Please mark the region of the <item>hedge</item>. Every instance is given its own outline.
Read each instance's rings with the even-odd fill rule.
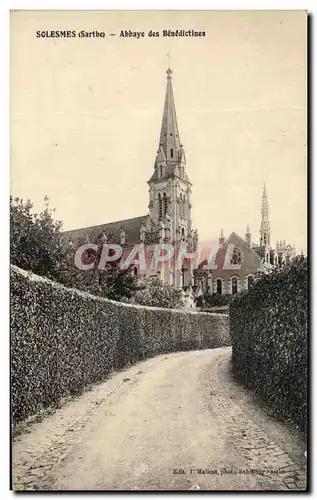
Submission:
[[[187,312],[125,304],[97,297],[81,291],[69,288],[20,269],[11,265],[11,393],[12,415],[14,423],[34,414],[39,410],[59,403],[62,397],[73,394],[78,394],[91,384],[103,381],[111,372],[141,360],[161,354],[178,351],[220,347],[230,345],[229,320],[228,316],[207,313]]]
[[[233,301],[229,307],[230,323],[230,330],[232,341],[232,359],[233,371],[244,384],[255,391],[269,406],[274,414],[285,420],[296,424],[302,431],[307,432],[307,376],[308,342],[307,338],[308,322],[308,304],[307,259],[301,257],[296,259],[290,264],[263,277],[256,282],[249,291]]]

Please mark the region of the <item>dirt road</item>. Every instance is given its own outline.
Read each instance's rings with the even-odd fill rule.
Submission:
[[[296,432],[270,418],[254,399],[253,394],[237,384],[232,378],[230,370],[231,348],[179,353],[157,357],[115,374],[106,382],[93,388],[40,422],[32,425],[29,433],[23,433],[13,445],[13,486],[15,490],[186,490],[192,489],[211,490],[250,490],[305,489],[306,472],[305,444]]]

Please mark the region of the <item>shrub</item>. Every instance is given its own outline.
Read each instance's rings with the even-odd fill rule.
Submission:
[[[272,409],[275,414],[294,423],[306,432],[307,428],[307,333],[308,311],[307,259],[303,257],[298,257],[291,263],[263,277],[256,281],[250,291],[234,299],[229,308],[230,318],[230,331],[232,339],[232,360],[234,373],[249,387],[253,388]]]
[[[204,295],[199,296],[196,301],[196,306],[199,307],[203,307],[224,306],[229,305],[232,300],[234,299],[235,295],[229,294],[222,295],[218,294],[210,294],[208,290]]]
[[[63,286],[47,279],[11,266],[11,392],[13,421],[17,422],[35,413],[41,408],[58,404],[63,396],[79,393],[91,384],[103,381],[113,370],[120,369],[129,364],[160,354],[184,350],[219,347],[230,345],[228,316],[140,306],[116,302]]]
[[[133,298],[133,302],[142,305],[154,307],[158,307],[176,309],[180,309],[184,308],[184,305],[182,297],[182,291],[177,289],[174,285],[164,283],[158,278],[142,278],[139,283],[140,289]]]

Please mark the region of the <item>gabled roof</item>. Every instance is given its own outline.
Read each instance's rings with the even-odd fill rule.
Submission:
[[[238,247],[241,248],[242,252],[246,252],[245,251],[253,253],[255,258],[259,259],[259,255],[257,253],[254,249],[249,247],[243,238],[241,238],[236,232],[232,232],[225,240],[218,250],[215,259],[215,263],[218,267],[218,270],[222,270],[225,262],[225,258],[227,250],[229,244],[233,244]],[[199,267],[201,267],[206,264],[209,256],[209,249],[206,249],[207,254],[202,251],[201,256]]]
[[[70,237],[74,243],[82,239],[88,239],[88,242],[94,242],[104,233],[112,243],[120,244],[120,233],[123,228],[126,235],[126,245],[133,245],[140,242],[140,229],[141,225],[146,223],[148,216],[144,214],[144,216],[102,224],[68,231],[65,231],[64,234]]]

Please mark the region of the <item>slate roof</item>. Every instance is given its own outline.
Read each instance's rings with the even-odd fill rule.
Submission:
[[[266,253],[266,247],[264,246],[257,246],[253,247],[253,250],[262,258],[264,258]]]
[[[148,216],[144,215],[139,217],[107,223],[89,227],[72,230],[63,232],[65,235],[69,236],[74,243],[79,240],[88,238],[88,242],[95,242],[104,233],[109,238],[109,242],[120,244],[120,233],[122,228],[126,235],[126,245],[133,245],[140,242],[140,228],[142,223],[145,224]]]

